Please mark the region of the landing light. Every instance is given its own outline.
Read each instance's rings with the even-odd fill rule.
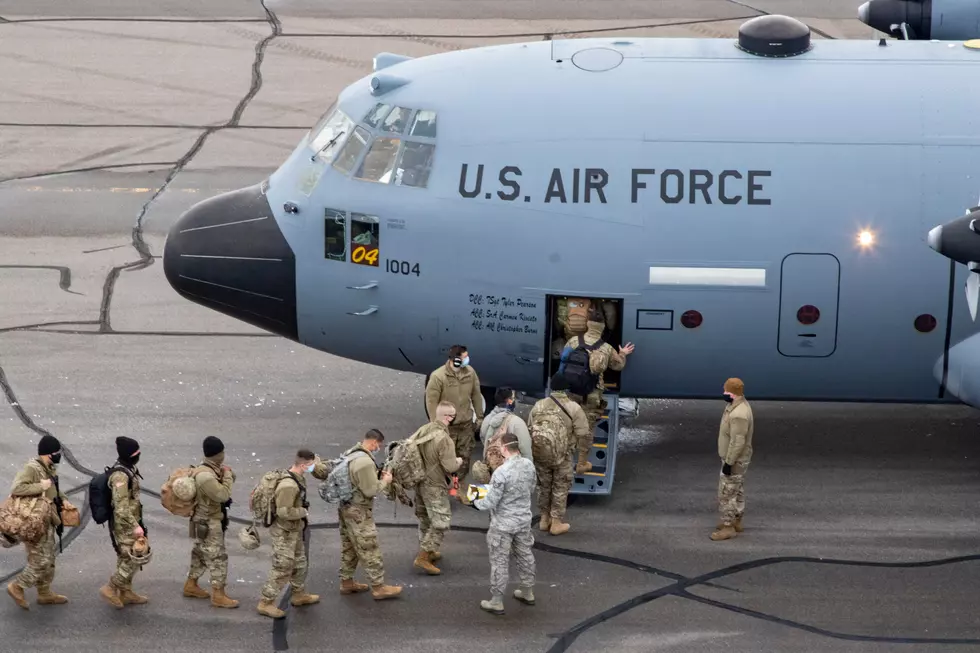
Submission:
[[[874,235],[871,231],[867,230],[862,230],[858,236],[858,242],[861,247],[870,247],[874,242]]]

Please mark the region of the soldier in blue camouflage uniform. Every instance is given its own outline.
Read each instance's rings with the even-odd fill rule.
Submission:
[[[517,436],[507,433],[501,435],[499,447],[505,462],[493,472],[487,497],[470,502],[464,495],[459,496],[461,501],[479,510],[490,510],[491,521],[487,536],[491,573],[491,601],[481,601],[481,609],[499,615],[504,613],[503,597],[509,578],[509,565],[512,555],[517,564],[521,585],[513,594],[514,598],[528,605],[536,603],[533,594],[536,569],[532,550],[534,539],[531,529],[531,495],[536,485],[536,473],[533,463],[520,455]]]

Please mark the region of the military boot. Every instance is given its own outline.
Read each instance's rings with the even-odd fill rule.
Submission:
[[[546,532],[550,530],[551,524],[551,514],[543,513],[540,518],[539,529]]]
[[[550,534],[554,536],[560,535],[565,533],[570,530],[570,525],[566,523],[559,519],[553,519],[549,530]]]
[[[442,556],[441,552],[437,551],[433,552],[430,552],[430,560],[434,562],[439,560],[443,557]]]
[[[581,452],[579,455],[577,464],[575,470],[576,474],[583,474],[592,471],[592,466],[590,462],[588,462],[588,452]]]
[[[341,581],[340,592],[341,594],[345,595],[367,591],[369,588],[368,584],[359,583],[351,579],[344,579]]]
[[[148,601],[148,597],[137,594],[130,589],[120,590],[120,598],[123,604],[127,605],[131,604],[138,605],[146,604]]]
[[[398,597],[402,591],[402,586],[391,586],[382,584],[380,585],[376,585],[372,587],[372,595],[375,600],[381,600]]]
[[[735,521],[733,525],[736,532],[740,533],[744,531],[742,524],[742,516],[738,516]]]
[[[737,535],[734,527],[730,525],[725,525],[710,534],[710,539],[714,541],[718,541],[730,539],[736,537]]]
[[[239,607],[239,601],[232,599],[226,595],[224,587],[219,587],[214,589],[211,598],[211,604],[216,607],[221,608],[226,608],[230,609]]]
[[[197,580],[188,578],[185,582],[183,589],[183,596],[193,598],[210,598],[211,594],[199,586]]]
[[[49,586],[38,586],[37,591],[38,596],[37,603],[41,605],[58,605],[68,603],[68,598],[65,596],[53,593]]]
[[[120,590],[110,583],[108,583],[100,588],[100,595],[111,605],[119,609],[124,607],[120,597]]]
[[[522,588],[515,589],[513,595],[515,599],[527,605],[535,605],[535,599],[533,593],[533,588],[520,587]]]
[[[299,607],[319,603],[320,599],[319,595],[313,594],[304,591],[299,593],[293,593],[289,603],[295,607]]]
[[[490,601],[481,601],[480,606],[482,610],[498,615],[503,615],[505,612],[502,597],[494,595]]]
[[[15,581],[7,584],[7,593],[21,609],[29,610],[29,605],[24,595],[24,589]]]
[[[414,562],[414,566],[424,570],[428,575],[437,575],[441,574],[441,570],[433,565],[431,562],[431,553],[421,550]]]
[[[259,602],[257,609],[258,613],[275,619],[280,619],[285,617],[285,612],[277,608],[273,602],[264,599]]]

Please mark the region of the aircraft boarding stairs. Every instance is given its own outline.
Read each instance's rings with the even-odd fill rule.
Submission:
[[[584,474],[575,474],[573,480],[570,494],[611,495],[615,468],[618,434],[620,426],[620,400],[615,388],[609,387],[603,396],[608,407],[596,424],[593,443],[588,459],[592,466],[592,470]],[[573,458],[573,468],[577,460]]]

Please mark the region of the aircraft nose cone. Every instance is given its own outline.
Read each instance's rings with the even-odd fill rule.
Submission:
[[[859,6],[858,11],[858,17],[860,21],[864,24],[868,25],[869,13],[869,6],[870,2],[866,2]]]
[[[184,298],[262,329],[297,341],[296,278],[294,253],[280,230],[261,184],[222,194],[198,203],[181,216],[171,229],[164,249],[163,264],[165,275],[172,288]]]
[[[941,253],[942,225],[935,227],[928,232],[927,241],[930,247],[934,250]]]

